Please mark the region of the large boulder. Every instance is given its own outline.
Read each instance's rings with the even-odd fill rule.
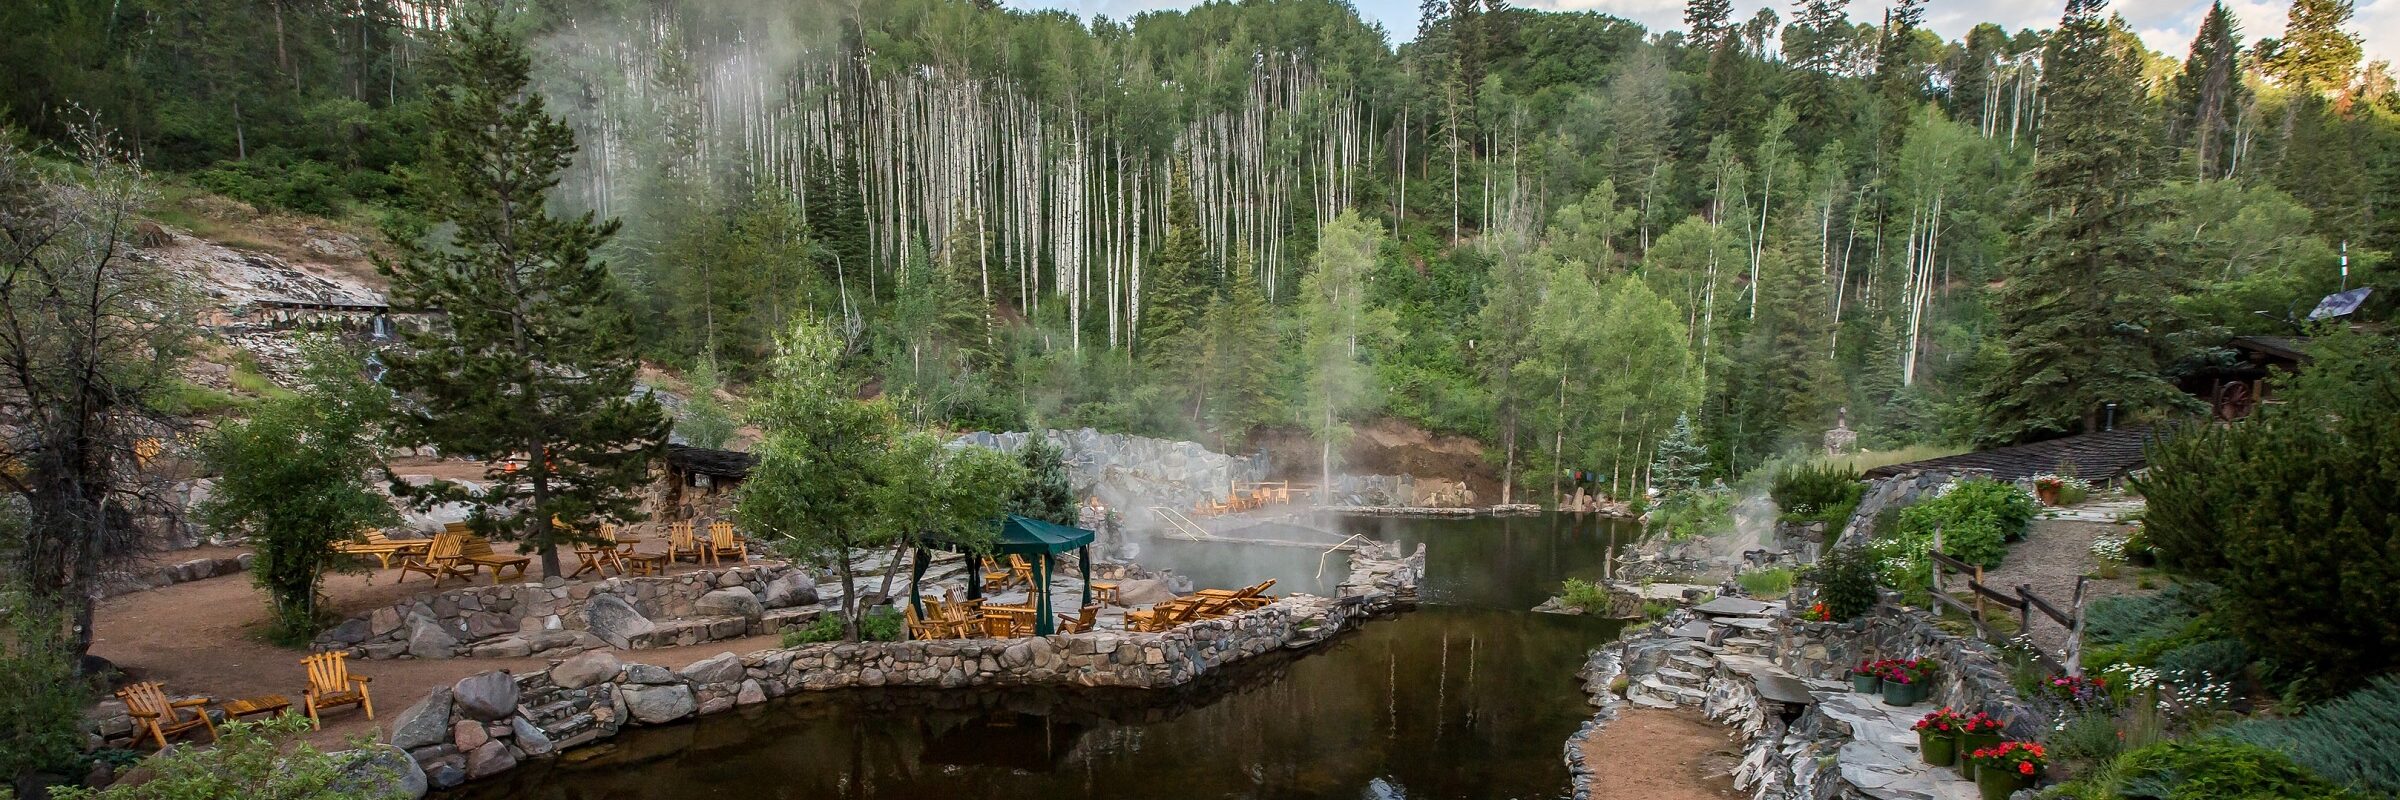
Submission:
[[[323,638],[342,645],[349,646],[363,644],[372,634],[372,624],[369,619],[362,617],[355,617],[345,621],[326,633]]]
[[[692,714],[697,708],[696,696],[688,686],[676,684],[655,686],[643,685],[625,686],[619,694],[625,701],[628,712],[634,719],[646,724],[661,724],[681,719]]]
[[[586,603],[583,611],[589,631],[615,648],[632,649],[634,641],[647,637],[655,631],[656,625],[622,598],[612,594],[595,594]]]
[[[578,689],[612,680],[623,666],[613,652],[605,650],[593,650],[567,659],[551,669],[550,675],[553,682],[564,689]]]
[[[515,716],[510,719],[512,734],[517,746],[528,756],[542,756],[550,753],[555,749],[555,745],[546,732],[521,716]]]
[[[748,620],[757,620],[763,616],[764,608],[757,596],[747,588],[746,587],[721,588],[707,593],[695,602],[695,612],[704,616],[739,617]]]
[[[768,583],[765,587],[764,605],[769,608],[782,608],[817,604],[820,599],[816,584],[807,574],[795,569]]]
[[[458,681],[451,689],[460,714],[479,721],[493,721],[502,719],[515,713],[519,698],[519,688],[513,676],[503,669],[471,675]]]
[[[509,749],[506,743],[498,739],[491,739],[467,755],[466,774],[469,779],[479,779],[512,769],[517,765],[517,758]]]
[[[450,742],[452,735],[451,725],[452,693],[449,688],[436,688],[420,701],[402,712],[394,721],[391,735],[387,742],[393,746],[407,750]]]
[[[1177,596],[1166,579],[1127,579],[1119,582],[1119,604],[1128,607],[1151,605],[1160,602],[1173,599]]]
[[[740,680],[744,675],[744,668],[738,656],[730,651],[690,664],[680,672],[687,679],[698,684],[728,683]]]
[[[410,620],[407,641],[407,654],[420,659],[445,659],[454,656],[457,648],[457,639],[439,623],[429,618],[420,617]]]
[[[328,786],[331,793],[342,796],[416,799],[426,796],[429,788],[428,777],[422,767],[402,749],[388,745],[370,745],[362,749],[329,754],[343,762],[340,770]]]

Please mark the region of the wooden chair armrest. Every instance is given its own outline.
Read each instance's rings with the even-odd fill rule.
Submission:
[[[138,719],[152,719],[162,716],[159,713],[139,710],[129,710],[129,716]]]
[[[202,697],[184,700],[172,701],[169,706],[178,708],[193,707],[199,707],[209,705],[215,702],[214,698]]]
[[[353,676],[348,676],[350,681],[357,683],[366,683],[372,680],[370,676],[366,676],[352,675]]]

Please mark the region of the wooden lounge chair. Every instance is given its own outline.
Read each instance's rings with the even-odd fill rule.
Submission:
[[[494,586],[501,582],[503,569],[514,568],[518,580],[524,578],[532,558],[524,555],[503,555],[494,551],[489,541],[478,537],[470,537],[461,543],[457,563],[463,566],[466,575],[471,578],[480,568],[489,568]]]
[[[405,557],[399,569],[401,573],[394,582],[405,582],[406,574],[421,573],[433,578],[437,587],[444,578],[455,575],[470,578],[474,575],[474,568],[461,568],[457,562],[462,547],[469,534],[446,530],[434,537],[424,551]]]
[[[1083,606],[1076,615],[1058,614],[1059,626],[1057,632],[1064,634],[1082,633],[1092,630],[1096,622],[1096,616],[1100,606],[1095,604]]]
[[[425,539],[404,540],[391,538],[388,534],[376,529],[366,529],[361,531],[358,539],[333,543],[332,549],[338,553],[375,557],[379,562],[379,568],[391,569],[393,558],[401,558],[425,550],[431,543]]]
[[[709,538],[707,554],[713,563],[729,557],[739,564],[748,558],[746,541],[739,537],[732,523],[720,521],[709,526],[708,530]]]
[[[1198,601],[1186,598],[1180,598],[1173,600],[1163,601],[1146,610],[1129,612],[1126,617],[1128,628],[1140,632],[1163,632],[1193,618],[1201,606]]]
[[[918,641],[945,638],[941,626],[928,621],[919,615],[914,604],[903,604],[904,625],[910,640]]]
[[[689,559],[697,564],[703,559],[704,553],[695,538],[693,521],[683,521],[669,524],[669,544],[667,553],[669,562]]]
[[[177,701],[169,699],[158,681],[135,683],[115,693],[127,704],[129,714],[136,723],[135,740],[146,730],[162,752],[166,747],[168,737],[196,728],[205,728],[214,742],[218,734],[205,707],[214,703],[214,699],[203,697]],[[187,717],[185,709],[192,709]]]
[[[312,726],[320,726],[319,717],[321,711],[347,705],[359,705],[369,721],[374,719],[371,697],[367,685],[369,677],[350,674],[347,670],[348,653],[343,650],[310,655],[299,662],[307,669],[309,685],[304,691],[304,704]]]

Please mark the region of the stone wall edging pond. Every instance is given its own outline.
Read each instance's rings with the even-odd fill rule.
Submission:
[[[690,645],[772,633],[809,621],[819,613],[816,586],[805,573],[777,562],[660,576],[615,577],[595,582],[551,585],[541,582],[470,586],[415,597],[353,616],[316,637],[314,650],[347,650],[355,658],[521,657],[536,654],[564,655],[604,647],[633,650]]]
[[[1581,745],[1619,715],[1630,702],[1619,693],[1667,675],[1669,693],[1647,692],[1647,700],[1697,707],[1707,717],[1729,727],[1744,745],[1735,784],[1756,800],[1811,800],[1869,796],[1843,777],[1839,761],[1850,728],[1811,707],[1788,720],[1757,692],[1757,676],[1764,670],[1825,684],[1845,680],[1850,666],[1865,658],[1936,658],[1944,667],[1923,710],[1946,706],[1967,711],[1982,710],[2003,720],[2010,738],[2037,739],[2045,727],[2047,716],[2016,693],[2007,662],[1993,645],[1942,630],[1926,610],[1896,605],[1889,597],[1872,613],[1856,623],[1819,623],[1779,617],[1770,628],[1745,632],[1710,645],[1676,633],[1699,617],[1686,610],[1674,613],[1662,623],[1628,629],[1615,643],[1594,651],[1578,675],[1597,710],[1566,742],[1565,755],[1576,800],[1590,800],[1589,785],[1599,766],[1585,763]],[[1698,675],[1690,674],[1694,663],[1708,664]]]
[[[591,650],[556,663],[548,670],[520,675],[499,671],[482,672],[435,691],[392,719],[388,742],[408,753],[436,790],[505,772],[523,762],[612,738],[629,726],[665,725],[802,692],[861,687],[929,687],[1032,686],[1161,689],[1184,685],[1210,672],[1266,653],[1314,646],[1376,614],[1413,606],[1426,551],[1403,556],[1396,547],[1369,545],[1352,554],[1351,572],[1334,597],[1292,595],[1260,609],[1152,634],[1110,630],[1017,639],[826,643],[713,656],[677,670],[620,660],[614,649]]]

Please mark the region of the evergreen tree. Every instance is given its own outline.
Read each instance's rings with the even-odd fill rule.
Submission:
[[[1271,313],[1246,258],[1237,260],[1229,270],[1227,290],[1213,299],[1208,307],[1204,346],[1200,361],[1205,423],[1216,432],[1221,448],[1229,451],[1243,443],[1254,426],[1275,418],[1272,388],[1280,343],[1274,333]]]
[[[2276,44],[2273,57],[2264,61],[2269,73],[2287,85],[2323,93],[2338,92],[2349,88],[2362,56],[2361,38],[2344,29],[2355,12],[2354,0],[2295,0],[2289,10],[2285,34]]]
[[[1899,0],[1887,13],[1878,37],[1876,66],[1872,81],[1879,102],[1878,111],[1883,121],[1881,136],[1885,153],[1897,146],[1914,116],[1913,111],[1922,93],[1926,78],[1914,43],[1925,18],[1924,0]]]
[[[2237,24],[2221,1],[2212,4],[2191,46],[2190,53],[2174,85],[2172,120],[2177,144],[2188,147],[2195,177],[2204,180],[2227,177],[2233,149],[2233,119],[2246,92],[2239,79],[2240,32]]]
[[[1154,253],[1147,268],[1148,297],[1142,305],[1142,328],[1135,336],[1136,349],[1150,365],[1167,364],[1189,357],[1195,348],[1194,336],[1216,284],[1216,275],[1200,225],[1189,174],[1178,159],[1172,179],[1174,185],[1170,196],[1167,235],[1159,250]]]
[[[1731,0],[1687,0],[1684,15],[1684,21],[1687,32],[1686,42],[1691,47],[1705,52],[1714,49],[1732,35],[1730,16],[1732,12]]]
[[[722,387],[715,358],[703,358],[688,379],[690,393],[674,423],[674,433],[681,436],[690,446],[711,449],[723,449],[736,430],[737,421],[717,394]]]
[[[420,503],[465,502],[477,531],[540,553],[545,575],[560,575],[557,545],[580,539],[595,521],[639,518],[635,493],[668,434],[669,422],[653,397],[635,394],[636,348],[616,285],[591,253],[616,231],[616,223],[551,216],[546,196],[576,152],[572,133],[527,86],[531,59],[491,11],[471,11],[460,16],[444,55],[448,80],[430,105],[431,141],[410,188],[423,210],[422,221],[393,235],[399,259],[380,263],[398,306],[443,310],[441,325],[404,334],[405,346],[385,352],[385,384],[407,399],[391,424],[398,443],[489,462],[480,491],[446,481],[416,488],[396,481],[393,490]],[[451,226],[437,236],[431,224]]]
[[[2139,244],[2137,196],[2151,181],[2144,171],[2147,140],[2140,85],[2140,61],[2105,13],[2105,0],[2071,0],[2059,29],[2052,34],[2044,59],[2046,107],[2042,147],[2020,202],[2026,223],[1999,302],[2000,334],[2007,350],[2008,368],[1983,390],[1980,443],[2000,444],[2099,429],[2107,404],[2117,404],[2124,420],[2189,403],[2160,372],[2170,359],[2164,337],[2169,328],[2165,292],[2154,274],[2153,254]]]
[[[867,275],[875,267],[870,261],[870,240],[862,198],[848,159],[834,159],[821,151],[812,155],[803,188],[802,217],[813,238],[825,248],[828,257],[819,262],[824,278],[835,283],[842,292],[853,291],[850,279]],[[855,288],[864,297],[865,282],[861,280]]]
[[[1785,84],[1783,97],[1797,115],[1803,146],[1809,146],[1828,137],[1816,133],[1822,129],[1833,126],[1843,112],[1838,106],[1837,84],[1841,53],[1851,33],[1847,13],[1848,0],[1799,0],[1797,15],[1783,32],[1782,49],[1785,61],[1793,71]]]
[[[1687,413],[1679,416],[1670,434],[1658,443],[1655,456],[1650,465],[1649,485],[1669,492],[1690,490],[1699,487],[1701,478],[1710,468],[1705,451]]]
[[[1070,526],[1076,525],[1079,510],[1064,460],[1063,450],[1049,441],[1041,431],[1028,433],[1026,444],[1018,450],[1017,459],[1025,477],[1010,496],[1005,513]]]
[[[1503,503],[1514,503],[1519,460],[1519,434],[1523,430],[1528,407],[1541,394],[1519,370],[1535,354],[1536,340],[1533,328],[1536,309],[1542,295],[1542,276],[1521,242],[1502,239],[1498,245],[1493,266],[1487,275],[1483,306],[1477,311],[1474,353],[1477,371],[1491,393],[1492,411],[1502,453],[1501,474]]]

